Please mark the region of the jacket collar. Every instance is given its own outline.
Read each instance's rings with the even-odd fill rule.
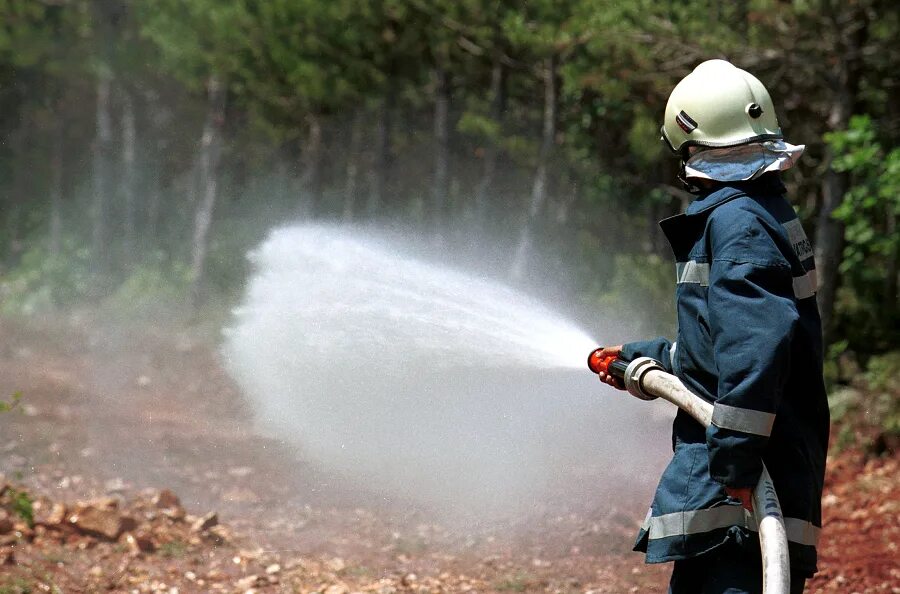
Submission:
[[[702,214],[728,201],[740,196],[751,194],[770,194],[781,195],[786,191],[778,173],[764,175],[755,180],[743,182],[732,182],[721,185],[717,188],[693,201],[684,212],[688,217]]]
[[[670,243],[677,261],[686,260],[689,252],[697,238],[697,233],[702,231],[706,219],[703,215],[718,206],[733,199],[747,195],[783,195],[785,190],[778,173],[770,173],[762,176],[756,180],[745,182],[735,182],[721,185],[717,188],[693,201],[688,207],[685,212],[662,220],[659,224]]]

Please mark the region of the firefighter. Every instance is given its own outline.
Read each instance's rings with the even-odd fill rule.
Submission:
[[[681,160],[681,180],[696,197],[683,213],[660,222],[676,259],[677,338],[674,342],[661,338],[605,348],[604,353],[628,360],[643,356],[654,358],[691,390],[714,405],[711,426],[707,429],[681,410],[673,423],[673,457],[663,475],[633,550],[645,552],[647,563],[674,562],[669,589],[670,594],[760,593],[763,588],[759,541],[750,517],[752,487],[759,481],[763,461],[769,470],[782,506],[789,543],[792,594],[803,591],[805,580],[817,571],[816,547],[821,527],[821,500],[830,420],[822,372],[823,351],[821,325],[815,297],[817,284],[812,248],[794,210],[785,198],[779,172],[793,166],[805,147],[785,143],[769,93],[757,78],[721,59],[702,63],[673,89],[667,104],[662,129],[663,140]],[[620,388],[612,377],[601,373],[601,380]]]

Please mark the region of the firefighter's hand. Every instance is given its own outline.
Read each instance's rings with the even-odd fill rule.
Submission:
[[[624,386],[614,377],[604,372],[600,372],[598,375],[600,380],[601,381],[620,390],[625,390]],[[622,345],[613,346],[603,347],[599,354],[602,357],[618,357],[620,354],[622,349]]]
[[[752,489],[748,487],[742,488],[737,488],[725,487],[726,494],[732,498],[740,500],[743,508],[751,512],[753,511],[752,498]]]

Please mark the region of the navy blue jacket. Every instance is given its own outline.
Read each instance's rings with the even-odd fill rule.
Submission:
[[[674,344],[663,338],[624,345],[622,358],[653,357],[694,392],[715,405],[711,425],[707,430],[681,410],[672,427],[674,456],[662,477],[634,550],[646,551],[648,563],[690,558],[731,540],[746,543],[757,538],[752,521],[737,502],[726,495],[724,487],[754,487],[764,462],[772,477],[785,517],[793,570],[811,576],[816,570],[816,544],[821,525],[821,501],[829,426],[829,414],[822,373],[822,334],[815,296],[816,282],[812,249],[794,210],[783,197],[784,187],[776,174],[768,174],[756,181],[727,185],[695,200],[684,213],[660,222],[676,257],[678,335]]]

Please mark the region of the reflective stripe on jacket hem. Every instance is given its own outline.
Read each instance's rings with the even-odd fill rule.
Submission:
[[[752,520],[752,516],[741,507],[732,505],[667,514],[646,518],[642,528],[648,532],[650,540],[654,540],[703,533],[732,526],[740,526],[756,532],[757,528]],[[796,518],[784,518],[788,540],[801,545],[816,546],[821,529],[808,521]]]
[[[775,414],[716,403],[714,406],[711,420],[714,425],[721,428],[768,437],[771,433],[775,418]]]
[[[795,518],[785,518],[784,521],[787,535],[789,541],[808,546],[817,546],[822,528],[817,527],[808,521]]]

